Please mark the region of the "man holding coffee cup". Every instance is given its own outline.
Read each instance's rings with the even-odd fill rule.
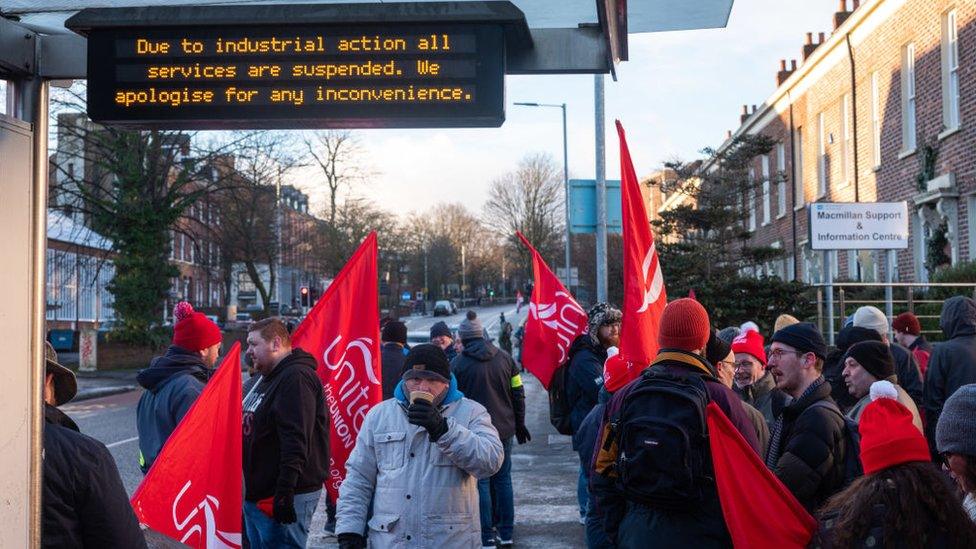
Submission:
[[[459,392],[446,355],[437,345],[423,344],[412,348],[405,359],[402,379],[394,391],[394,397],[373,407],[365,418],[352,453],[346,463],[346,476],[340,488],[336,531],[341,549],[366,548],[365,534],[368,528],[371,547],[481,547],[477,479],[490,477],[501,467],[503,458],[502,444],[485,408]],[[373,514],[367,519],[371,501]]]

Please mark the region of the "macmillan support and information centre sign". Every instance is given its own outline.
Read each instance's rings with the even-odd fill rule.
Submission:
[[[859,250],[904,249],[908,248],[909,229],[909,219],[907,202],[854,203],[814,203],[809,206],[810,247],[815,250],[841,250],[854,249]]]

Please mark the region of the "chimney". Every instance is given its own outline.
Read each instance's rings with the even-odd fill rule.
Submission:
[[[753,103],[751,110],[753,115],[757,110],[757,106],[754,104]]]
[[[824,43],[825,41],[825,33],[823,32],[819,32],[818,35],[818,46]]]
[[[747,119],[749,118],[750,114],[747,105],[743,105],[742,108],[742,112],[740,116],[740,124],[744,124]]]
[[[852,12],[856,10],[860,7],[860,0],[852,0],[852,4],[851,11]]]
[[[732,135],[732,131],[731,130],[727,130],[726,136],[726,140],[731,139]]]
[[[817,46],[813,41],[813,33],[807,31],[806,35],[805,42],[802,48],[801,56],[804,61],[813,53]]]
[[[777,73],[776,78],[777,86],[782,85],[790,76],[796,67],[794,61],[792,65],[792,69],[787,69],[786,59],[780,59],[780,67]]]
[[[797,67],[797,63],[796,59],[791,59],[791,66],[790,71],[796,71]]]
[[[834,13],[833,20],[833,25],[834,30],[841,26],[851,14],[851,12],[847,10],[847,4],[846,0],[840,0],[838,11]]]

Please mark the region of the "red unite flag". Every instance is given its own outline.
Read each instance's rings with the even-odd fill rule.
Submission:
[[[339,487],[346,474],[345,464],[354,446],[365,416],[371,408],[382,400],[379,317],[378,307],[377,238],[374,232],[369,234],[292,335],[292,343],[316,357],[330,416],[330,464],[326,487],[333,501],[337,501]]]
[[[624,293],[623,314],[620,339],[620,354],[630,361],[646,365],[652,362],[658,351],[658,335],[660,318],[667,301],[664,282],[659,260],[644,203],[627,144],[623,127],[618,119],[616,123],[620,146],[621,178]]]
[[[151,468],[131,499],[132,505],[140,523],[197,549],[240,548],[242,525],[242,393],[240,343],[235,343],[212,378],[164,445]]]
[[[775,475],[767,467],[717,405],[713,402],[707,406],[707,426],[717,488],[724,517],[735,547],[774,547],[786,549],[801,549],[807,547],[817,527],[817,523]]]
[[[534,286],[529,305],[529,315],[525,325],[525,332],[522,350],[522,362],[527,369],[538,378],[547,390],[554,371],[567,360],[569,347],[576,337],[587,332],[587,315],[547,265],[539,253],[520,232],[516,232],[518,237],[532,253],[533,259]]]

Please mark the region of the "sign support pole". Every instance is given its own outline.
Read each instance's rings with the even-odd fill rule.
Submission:
[[[894,316],[893,311],[893,294],[894,270],[896,263],[896,250],[886,250],[886,279],[887,285],[885,288],[886,313],[889,323],[893,320]]]
[[[825,272],[826,288],[826,301],[827,311],[828,333],[828,344],[833,345],[835,332],[834,317],[833,284],[833,269],[831,263],[831,250],[823,250],[823,256],[824,260],[823,263]]]
[[[595,108],[596,160],[596,207],[597,211],[596,238],[596,293],[598,302],[604,302],[608,301],[607,276],[607,236],[606,193],[605,140],[604,91],[604,74],[596,74],[594,78],[595,86],[594,90]]]

